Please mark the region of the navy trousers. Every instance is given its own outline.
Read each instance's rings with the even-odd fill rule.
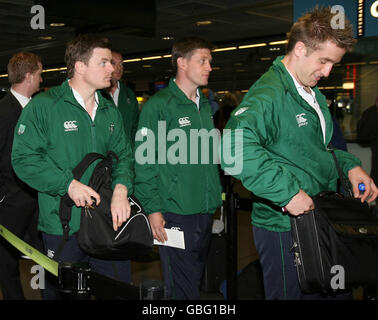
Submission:
[[[160,246],[160,257],[164,280],[167,291],[167,298],[178,300],[196,300],[200,299],[200,285],[209,246],[211,235],[211,231],[213,218],[213,214],[204,214],[182,215],[171,213],[164,213],[163,215],[166,222],[165,228],[178,228],[184,232],[185,250],[166,246]]]
[[[291,232],[274,232],[253,226],[254,243],[258,252],[263,274],[265,297],[268,300],[350,300],[353,298],[350,291],[346,291],[330,296],[326,296],[319,294],[303,294],[300,288],[294,260],[294,253],[290,251],[292,247],[293,243]]]
[[[71,236],[60,253],[59,261],[76,262],[88,262],[92,271],[102,274],[113,279],[127,283],[131,283],[131,265],[130,261],[116,261],[102,260],[91,257],[81,250],[77,243],[76,236]],[[46,300],[57,300],[62,298],[56,287],[57,279],[52,277],[47,271],[46,274],[46,289],[42,291],[42,297]],[[48,255],[52,259],[61,242],[63,237],[61,236],[53,235],[42,233],[43,240],[47,257]]]

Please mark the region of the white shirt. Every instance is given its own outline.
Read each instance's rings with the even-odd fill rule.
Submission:
[[[118,107],[118,103],[120,91],[120,89],[119,80],[117,83],[117,87],[115,91],[113,92],[115,93],[111,93],[110,91],[111,98],[112,97],[114,102],[117,107]]]
[[[326,125],[324,116],[317,101],[315,96],[315,92],[310,88],[310,93],[305,90],[304,86],[300,85],[294,76],[287,70],[288,72],[291,76],[293,80],[299,94],[312,108],[314,108],[318,115],[320,122],[322,130],[323,136],[323,140],[325,143],[325,135]]]
[[[15,91],[11,88],[10,90],[11,92],[21,105],[23,109],[31,99],[31,98],[26,97]]]
[[[76,90],[71,87],[74,96],[78,103],[87,111],[85,107],[84,99],[81,96]],[[92,121],[94,121],[96,113],[98,106],[98,96],[96,91],[95,94],[95,103],[92,114]]]

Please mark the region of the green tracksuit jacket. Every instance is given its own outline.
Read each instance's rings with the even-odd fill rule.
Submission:
[[[313,89],[326,121],[326,142],[324,142],[320,121],[316,112],[298,93],[292,78],[281,61],[283,56],[276,59],[268,71],[251,87],[241,103],[233,113],[227,125],[222,138],[222,153],[237,152],[235,162],[242,163],[242,169],[232,175],[241,180],[244,186],[260,199],[253,203],[252,218],[252,224],[273,231],[290,231],[290,220],[288,215],[282,213],[281,207],[285,206],[301,189],[311,196],[323,191],[336,190],[338,174],[331,154],[327,149],[328,144],[332,137],[333,127],[331,116],[327,106],[325,98],[316,87]],[[336,150],[336,154],[345,175],[354,167],[360,165],[360,161],[354,156],[341,150]],[[243,140],[240,144],[240,138],[235,144],[235,129],[241,129],[243,134]],[[230,165],[222,158],[222,167],[225,171]]]
[[[118,183],[126,186],[130,195],[133,191],[133,159],[130,144],[125,135],[121,115],[114,105],[108,101],[98,92],[98,107],[94,122],[84,108],[77,102],[67,81],[62,84],[34,97],[24,109],[16,126],[12,155],[12,165],[18,177],[39,192],[39,230],[49,234],[62,235],[62,229],[58,214],[60,199],[68,190],[69,185],[73,179],[72,169],[78,164],[87,153],[96,152],[105,155],[110,150],[116,153],[119,157],[119,162],[115,163],[113,169],[113,187]],[[73,206],[70,227],[70,235],[80,228],[80,217],[81,209]],[[80,181],[87,185],[96,162],[86,171]]]
[[[118,108],[122,116],[125,131],[130,140],[132,147],[134,147],[134,142],[135,136],[137,129],[139,117],[139,111],[138,102],[133,91],[129,88],[122,82],[120,80],[120,91],[118,101]]]
[[[218,137],[198,140],[194,137],[201,128],[204,135],[214,129],[210,111],[210,104],[200,91],[200,108],[199,112],[195,103],[188,99],[184,93],[179,89],[175,82],[171,79],[168,87],[161,90],[148,100],[141,110],[135,147],[135,168],[136,172],[135,189],[135,194],[142,204],[147,213],[160,212],[171,212],[182,215],[205,213],[213,213],[221,204],[221,188],[218,167],[214,158],[217,154]],[[146,156],[143,164],[142,153]],[[148,152],[151,157],[146,157]],[[205,139],[209,144],[204,143]]]

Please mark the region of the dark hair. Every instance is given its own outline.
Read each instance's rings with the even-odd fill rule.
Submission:
[[[75,38],[68,43],[65,54],[65,60],[67,68],[67,74],[68,78],[72,78],[74,74],[75,67],[75,63],[78,61],[84,62],[86,65],[90,59],[95,48],[105,48],[110,50],[110,45],[108,39],[94,34],[81,34]]]
[[[173,45],[172,50],[172,64],[175,70],[177,70],[177,60],[179,57],[190,58],[193,54],[195,49],[207,49],[212,50],[214,47],[212,43],[207,40],[201,38],[195,37],[188,37],[177,40]]]
[[[11,85],[23,82],[25,78],[26,73],[32,73],[36,72],[39,68],[39,64],[41,64],[41,57],[33,53],[27,52],[21,52],[13,55],[9,61],[7,66],[8,72],[8,79]]]
[[[330,7],[315,7],[314,9],[297,20],[292,27],[288,35],[287,53],[290,53],[299,41],[303,42],[306,46],[312,50],[317,50],[320,44],[328,40],[334,42],[339,47],[351,51],[356,42],[353,36],[353,27],[349,21],[345,18],[345,23],[344,28],[333,28],[332,21],[336,13],[332,13]]]

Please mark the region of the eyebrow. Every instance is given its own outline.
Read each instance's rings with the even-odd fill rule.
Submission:
[[[325,61],[330,62],[334,64],[338,62],[336,61],[335,61],[329,58],[323,57],[324,58],[320,58],[320,60],[327,60]]]

